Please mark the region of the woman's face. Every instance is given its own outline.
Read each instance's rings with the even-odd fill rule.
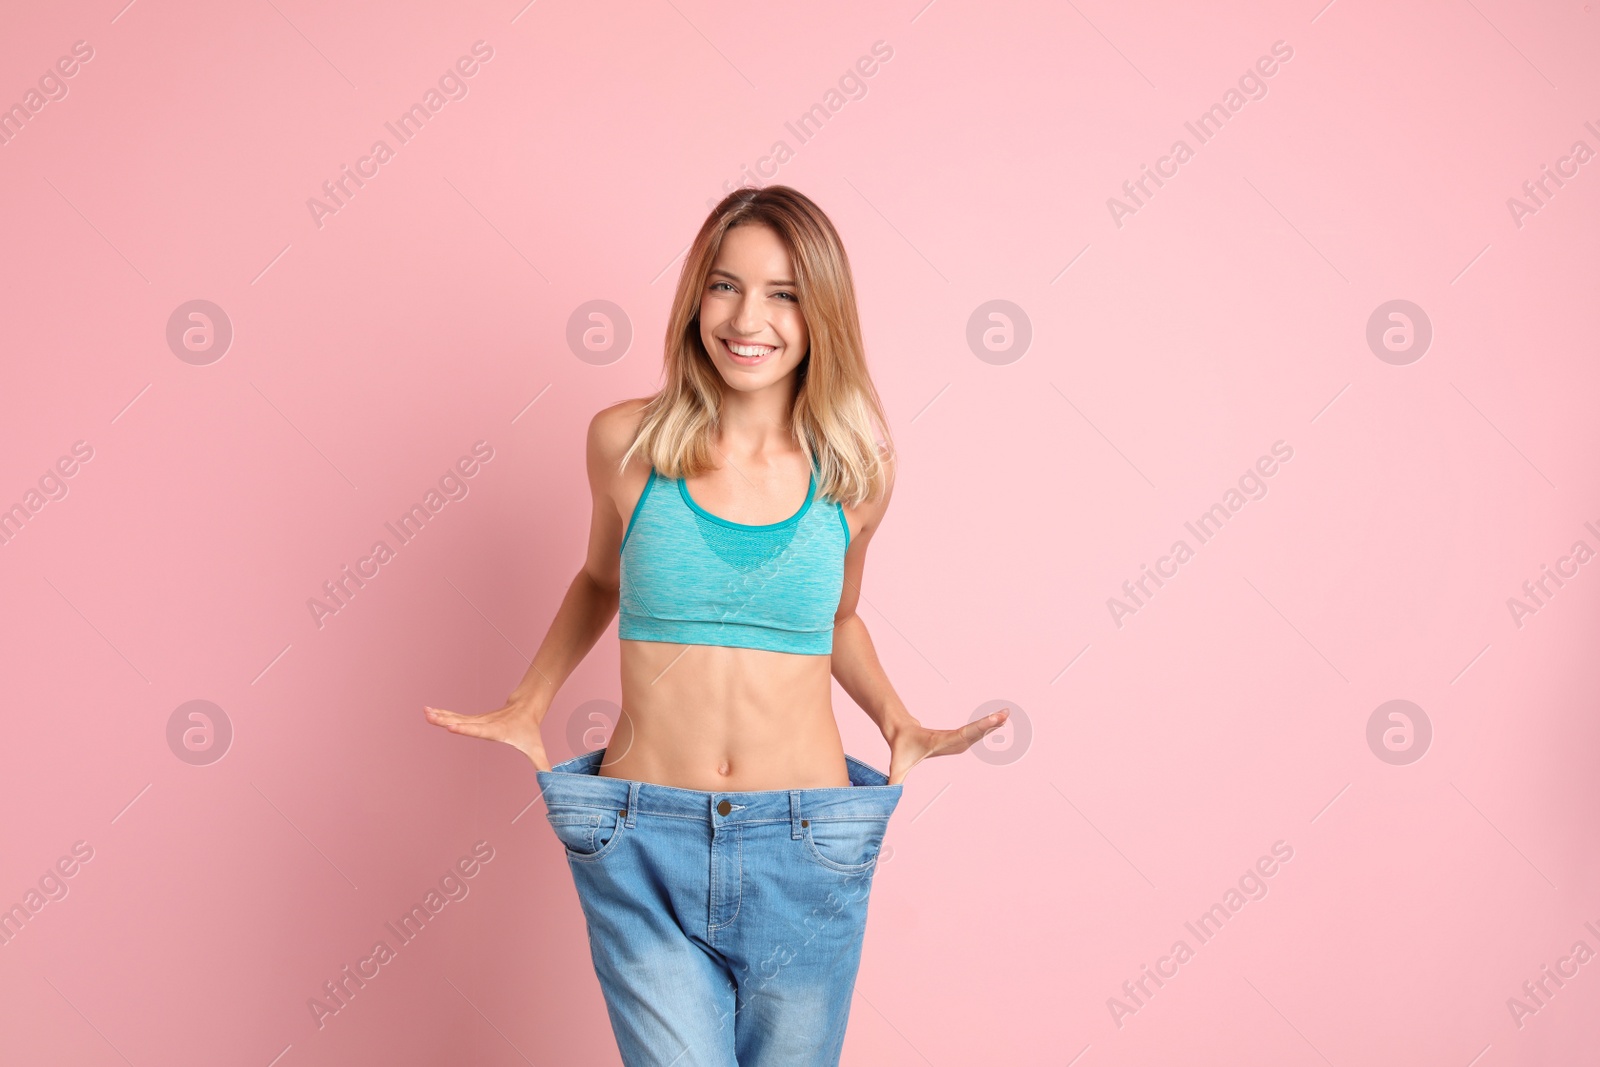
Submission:
[[[711,269],[701,299],[699,320],[702,342],[728,387],[751,392],[775,385],[794,373],[809,352],[809,338],[789,255],[775,231],[763,224],[742,224],[727,231]]]

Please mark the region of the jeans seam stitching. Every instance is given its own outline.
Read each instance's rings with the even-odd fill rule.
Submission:
[[[809,831],[804,833],[803,839],[811,856],[828,869],[837,873],[852,874],[862,874],[874,868],[878,861],[877,856],[864,864],[850,865],[840,864],[824,857],[816,847]]]
[[[567,853],[569,861],[586,862],[596,862],[615,851],[626,830],[625,822],[619,817],[611,838],[608,842],[597,850],[589,853],[577,853],[567,848]],[[592,827],[590,841],[598,828]]]
[[[737,918],[742,906],[742,848],[743,834],[736,835],[737,853],[735,865],[739,895],[735,905],[735,912],[726,922],[710,927],[712,931],[723,929],[732,925]]]

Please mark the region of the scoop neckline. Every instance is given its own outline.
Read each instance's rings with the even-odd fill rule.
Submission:
[[[751,531],[769,531],[784,528],[797,522],[807,513],[815,497],[816,483],[816,472],[814,466],[810,472],[806,498],[798,511],[788,518],[774,523],[753,525],[735,522],[709,512],[694,501],[687,488],[686,479],[676,478],[682,499],[696,514],[719,525],[730,528]]]

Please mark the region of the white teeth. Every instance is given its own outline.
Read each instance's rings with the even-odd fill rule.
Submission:
[[[763,355],[773,350],[770,346],[748,346],[738,345],[731,342],[725,342],[731,351],[738,355],[748,357],[754,357]]]

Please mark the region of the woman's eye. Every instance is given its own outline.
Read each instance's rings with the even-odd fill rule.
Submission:
[[[731,284],[724,281],[718,281],[709,284],[710,291],[717,291],[720,289],[726,289],[732,291],[734,287]],[[790,302],[798,303],[798,298],[797,294],[786,291],[781,291],[773,295],[776,297],[785,298]]]

